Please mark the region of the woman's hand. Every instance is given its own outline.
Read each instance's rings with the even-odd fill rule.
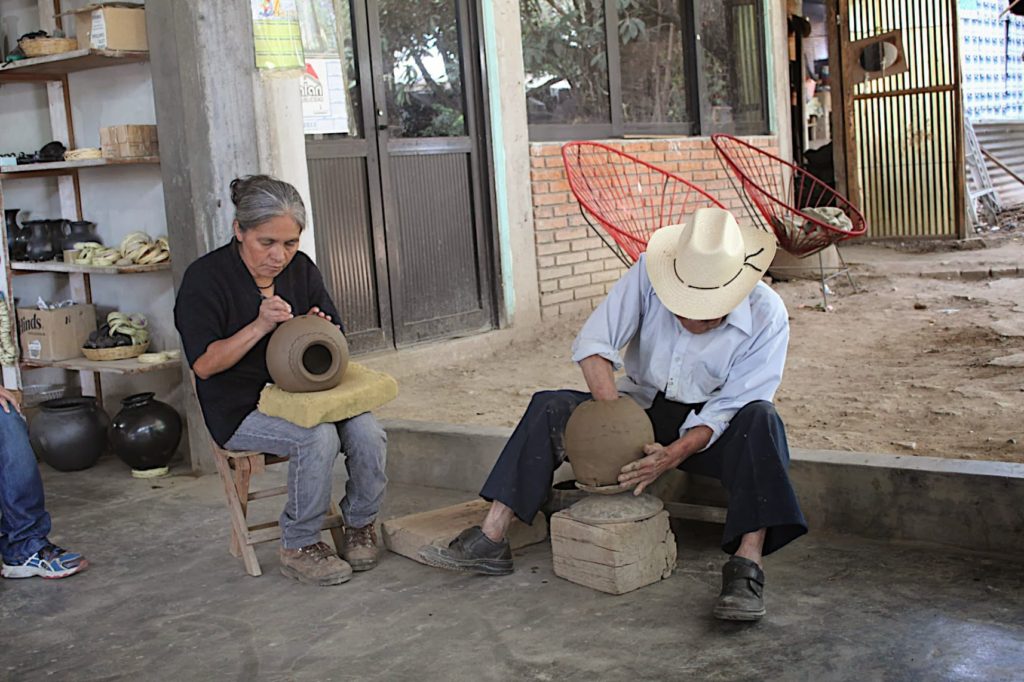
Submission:
[[[264,299],[261,304],[258,317],[256,321],[257,328],[265,335],[273,331],[279,323],[286,321],[292,318],[292,308],[284,299],[276,295],[271,297]]]
[[[313,306],[307,314],[317,316],[322,318],[328,321],[332,321],[331,316],[325,313],[317,306]]]
[[[14,394],[13,394],[5,388],[0,387],[0,407],[4,412],[9,414],[12,406],[16,412],[21,413],[21,409],[18,401]]]

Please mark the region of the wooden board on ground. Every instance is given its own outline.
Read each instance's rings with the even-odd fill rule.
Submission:
[[[464,529],[481,524],[490,505],[485,500],[475,500],[440,509],[418,513],[385,521],[381,524],[384,545],[393,552],[422,563],[417,553],[420,548],[429,544],[445,546]],[[516,519],[509,528],[508,537],[513,550],[544,541],[547,536],[547,523],[543,514],[538,514],[531,527]]]
[[[638,522],[592,525],[575,521],[563,511],[553,515],[551,522],[552,554],[555,574],[569,581],[611,594],[623,594],[669,577],[675,566],[677,552],[675,538],[669,527],[669,514],[664,510],[651,518]]]

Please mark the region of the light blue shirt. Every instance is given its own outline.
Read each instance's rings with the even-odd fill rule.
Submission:
[[[573,344],[573,360],[577,363],[589,356],[598,355],[610,361],[616,370],[625,368],[627,374],[616,383],[619,391],[632,397],[641,407],[648,408],[659,391],[663,391],[667,399],[686,404],[706,403],[699,413],[691,412],[680,428],[680,435],[697,425],[707,425],[713,432],[709,446],[719,438],[740,408],[753,401],[772,400],[782,378],[789,337],[788,313],[779,295],[762,282],[728,315],[722,325],[701,335],[686,331],[674,314],[663,305],[656,295],[646,271],[644,254],[611,289],[608,296],[591,314]]]

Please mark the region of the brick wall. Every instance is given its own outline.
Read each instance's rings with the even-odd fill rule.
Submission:
[[[562,143],[531,143],[531,184],[541,306],[543,318],[591,311],[626,269],[618,259],[589,228],[567,183],[560,153]],[[736,212],[739,219],[744,216],[744,210],[708,138],[683,138],[670,139],[616,140],[608,143],[648,162],[675,173],[700,186]],[[778,140],[773,136],[744,138],[776,154]]]

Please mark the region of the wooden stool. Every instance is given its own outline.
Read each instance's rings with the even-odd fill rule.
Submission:
[[[230,549],[232,555],[242,558],[247,573],[252,576],[260,576],[262,572],[253,545],[280,539],[281,530],[278,520],[250,525],[247,518],[248,502],[255,500],[288,494],[287,485],[255,491],[249,489],[251,476],[265,471],[267,465],[289,461],[288,457],[250,451],[228,451],[220,447],[210,438],[217,470],[224,488],[232,526]],[[340,550],[343,537],[342,530],[342,518],[336,503],[332,501],[322,527],[330,531],[336,550]]]

